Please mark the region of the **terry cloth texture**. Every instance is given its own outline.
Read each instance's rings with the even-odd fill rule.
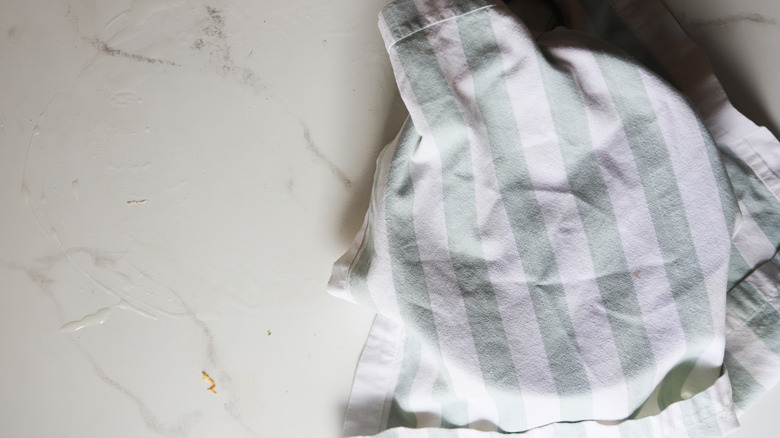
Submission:
[[[767,130],[756,126],[731,106],[705,58],[660,1],[654,0],[558,1],[566,26],[541,34],[532,33],[502,3],[485,0],[397,0],[380,13],[380,25],[401,94],[410,116],[398,136],[379,156],[369,211],[353,246],[334,266],[329,292],[378,312],[357,370],[345,422],[346,436],[486,438],[521,433],[528,437],[717,437],[737,427],[736,415],[780,378],[780,201],[780,144]]]

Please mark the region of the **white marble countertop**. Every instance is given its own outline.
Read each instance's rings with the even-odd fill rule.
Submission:
[[[389,0],[269,2],[158,0],[5,0],[0,7],[0,261],[0,373],[2,436],[31,437],[338,437],[353,373],[373,315],[324,292],[332,262],[345,250],[363,219],[377,151],[395,135],[405,115],[376,26],[376,14]],[[770,1],[669,1],[680,19],[708,51],[735,105],[754,120],[780,133],[780,50],[780,4]],[[772,413],[780,401],[778,388],[744,416],[744,428],[732,437],[775,437],[778,421]]]

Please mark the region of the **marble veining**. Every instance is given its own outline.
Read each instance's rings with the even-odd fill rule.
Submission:
[[[106,55],[125,58],[150,64],[160,64],[174,66],[180,65],[170,60],[149,57],[133,53],[130,53],[120,49],[110,47],[106,42],[95,37],[86,41],[90,42],[93,45],[102,53]]]
[[[202,415],[199,411],[187,413],[181,416],[178,421],[167,423],[162,422],[139,396],[119,382],[108,376],[90,354],[77,346],[78,350],[82,353],[83,357],[91,364],[94,375],[104,383],[120,393],[135,405],[144,423],[149,431],[167,437],[175,438],[188,436],[193,425],[199,421]]]
[[[699,19],[686,21],[686,25],[694,28],[711,27],[721,27],[728,26],[740,23],[752,23],[764,25],[777,25],[777,20],[758,13],[743,13],[741,14],[729,15],[716,18],[717,19]]]
[[[230,80],[260,90],[264,89],[256,73],[249,68],[240,65],[234,60],[226,31],[226,21],[224,12],[220,9],[210,6],[205,7],[206,16],[201,21],[196,38],[191,45],[191,49],[208,54],[209,64],[219,73]]]
[[[326,166],[334,177],[344,186],[348,188],[352,185],[352,181],[348,177],[345,172],[336,165],[333,161],[329,159],[315,143],[312,139],[308,126],[302,122],[300,122],[303,129],[303,135],[306,148],[318,162]]]

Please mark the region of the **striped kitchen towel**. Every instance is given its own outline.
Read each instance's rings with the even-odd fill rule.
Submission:
[[[566,27],[533,33],[501,3],[488,0],[396,0],[380,13],[380,26],[409,118],[395,140],[380,153],[367,219],[349,251],[335,264],[328,291],[378,312],[358,367],[344,425],[346,436],[479,438],[520,433],[528,437],[719,437],[737,426],[736,415],[776,381],[780,372],[780,259],[776,256],[780,238],[780,144],[766,129],[757,127],[731,106],[704,57],[658,0],[596,1],[558,1]]]

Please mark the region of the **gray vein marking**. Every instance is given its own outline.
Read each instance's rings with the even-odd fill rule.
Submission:
[[[152,58],[137,54],[127,52],[123,50],[110,47],[107,43],[97,38],[89,40],[95,47],[103,53],[110,56],[121,57],[151,64],[157,64],[179,66],[175,62],[168,60],[156,58]]]
[[[772,18],[766,17],[758,13],[746,13],[744,14],[739,14],[726,16],[710,20],[692,20],[687,23],[689,26],[698,28],[703,27],[713,27],[711,26],[722,27],[741,22],[751,22],[766,25],[776,25],[777,21]]]
[[[93,372],[99,379],[125,396],[136,405],[148,429],[153,432],[169,437],[188,437],[191,426],[200,419],[201,412],[194,412],[187,415],[174,424],[163,424],[146,405],[143,400],[127,388],[108,376],[91,356],[81,347],[74,343],[81,352],[84,357],[89,361],[93,368]]]
[[[303,129],[303,134],[306,141],[306,147],[309,152],[316,157],[319,161],[327,166],[336,179],[348,188],[352,186],[352,182],[343,171],[321,151],[312,140],[308,127],[302,122],[300,122]]]

